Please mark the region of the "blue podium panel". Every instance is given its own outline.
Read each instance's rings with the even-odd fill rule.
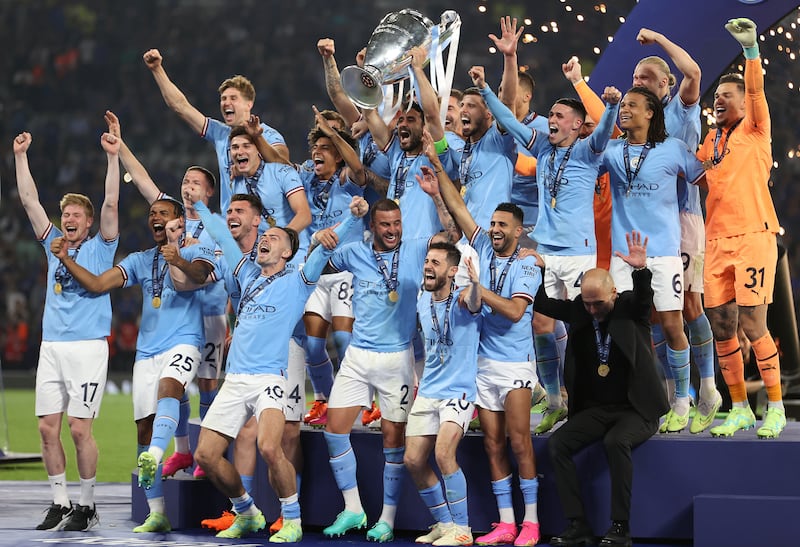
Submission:
[[[786,546],[797,545],[800,540],[800,497],[778,496],[756,496],[702,495],[694,498],[694,537],[693,546],[698,547],[716,547],[720,545],[727,547],[750,547],[755,545]]]
[[[796,472],[798,451],[800,447],[800,424],[790,422],[779,440],[759,440],[754,431],[741,431],[730,439],[716,439],[707,434],[696,436],[686,433],[656,436],[633,451],[634,476],[631,524],[633,537],[688,539],[706,530],[704,522],[711,509],[698,510],[696,500],[713,500],[713,511],[724,516],[727,502],[735,511],[740,498],[791,498],[800,494],[800,473]],[[328,526],[344,506],[329,466],[327,447],[321,431],[304,427],[300,435],[304,460],[300,500],[304,526]],[[459,448],[458,460],[467,478],[470,525],[476,532],[486,530],[499,519],[492,490],[481,433],[467,433]],[[169,515],[174,528],[198,527],[200,519],[217,515],[229,505],[208,481],[176,480],[167,480],[165,494]],[[610,483],[605,455],[601,444],[594,444],[576,456],[588,520],[596,533],[602,534],[610,524]],[[377,431],[356,428],[350,436],[358,464],[358,482],[362,500],[371,525],[379,517],[382,506],[382,471],[384,463],[381,434]],[[533,442],[540,481],[538,507],[542,533],[546,536],[560,533],[566,525],[559,502],[547,447],[548,436],[535,436]],[[424,530],[433,522],[430,514],[418,495],[410,478],[405,476],[395,524],[398,530]],[[253,495],[269,522],[279,515],[279,503],[268,482],[266,465],[259,458]],[[143,494],[136,484],[134,475],[132,482],[133,494],[133,519],[141,522],[148,514]],[[514,469],[514,503],[517,521],[521,521],[524,509]],[[793,530],[792,525],[771,519],[777,529]],[[199,429],[197,422],[190,425],[190,434],[196,439]],[[753,510],[754,522],[763,522],[760,511]]]

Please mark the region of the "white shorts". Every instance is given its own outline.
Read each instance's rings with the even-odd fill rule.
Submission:
[[[302,420],[305,410],[305,368],[306,362],[304,349],[296,342],[294,338],[290,338],[286,382],[286,397],[284,403],[284,412],[287,422],[298,422]]]
[[[382,417],[394,422],[406,423],[412,402],[414,377],[413,370],[413,351],[411,347],[403,351],[383,353],[355,347],[351,344],[348,348],[339,370],[335,377],[328,403],[328,408],[345,408],[355,406],[370,407],[375,392],[377,392]]]
[[[108,365],[108,342],[104,339],[76,341],[45,341],[41,343],[39,360],[36,374],[35,407],[36,417],[66,412],[68,416],[79,418],[97,418],[106,385]]]
[[[267,409],[275,409],[283,412],[286,399],[286,382],[283,376],[272,374],[233,374],[229,373],[202,422],[202,427],[218,432],[231,438],[235,438],[241,429],[251,416],[255,416],[257,420],[262,412]]]
[[[461,399],[434,399],[417,396],[411,408],[406,429],[406,436],[421,436],[438,434],[441,424],[445,422],[452,422],[462,427],[462,432],[466,432],[474,410],[474,403]]]
[[[704,220],[702,216],[681,211],[680,215],[681,231],[681,255],[683,264],[684,278],[683,288],[685,292],[703,293],[703,277],[705,246],[705,233]]]
[[[574,300],[580,293],[581,280],[585,272],[596,267],[597,261],[596,254],[588,255],[565,256],[561,255],[547,255],[543,254],[542,257],[545,262],[544,284],[546,293],[551,298]]]
[[[478,356],[478,369],[476,381],[477,385],[477,396],[475,405],[486,410],[497,411],[503,411],[506,397],[511,390],[523,388],[533,389],[538,381],[534,362],[527,361],[521,362],[502,362]]]
[[[353,275],[348,270],[336,273],[322,275],[317,282],[317,286],[306,303],[305,312],[318,315],[330,323],[333,317],[344,317],[353,318],[352,304],[353,288]]]
[[[227,319],[225,315],[207,316],[203,318],[204,325],[205,343],[202,350],[201,361],[197,373],[197,377],[203,379],[219,379],[222,366],[222,359],[223,349],[227,332]]]
[[[156,413],[159,382],[162,378],[173,378],[179,382],[185,387],[195,378],[201,355],[199,349],[187,344],[179,344],[167,351],[152,357],[139,360],[134,363],[132,382],[132,388],[134,415],[134,420],[138,421]]]
[[[646,264],[652,273],[652,288],[654,292],[654,306],[657,311],[679,311],[683,309],[683,267],[681,258],[676,256],[663,256],[659,257],[647,257]],[[634,289],[631,274],[634,269],[620,258],[615,256],[611,258],[610,267],[610,272],[618,292]]]

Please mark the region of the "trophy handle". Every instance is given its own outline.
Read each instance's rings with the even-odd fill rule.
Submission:
[[[461,27],[461,19],[457,12],[453,10],[448,10],[442,13],[439,25],[440,28],[439,39],[442,49],[447,46],[455,31]]]

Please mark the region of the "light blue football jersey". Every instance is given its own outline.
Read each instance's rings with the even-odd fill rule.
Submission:
[[[478,355],[498,361],[513,362],[535,361],[531,326],[533,306],[528,305],[522,318],[515,323],[498,313],[493,313],[489,307],[484,304],[483,311],[483,321],[478,351]],[[542,280],[540,270],[536,265],[533,256],[521,260],[515,259],[508,268],[498,295],[507,298],[520,297],[532,304]],[[510,257],[496,257],[489,238],[485,231],[477,229],[470,239],[470,243],[479,255],[480,261],[480,278],[485,281],[491,279],[491,264],[495,266],[495,278],[498,286]],[[484,286],[492,287],[484,282]]]
[[[62,231],[50,223],[40,242],[44,248],[47,260],[47,283],[42,324],[42,341],[71,341],[101,339],[110,335],[112,313],[109,293],[95,294],[85,290],[66,270],[50,250],[50,243],[57,237],[63,237]],[[107,242],[99,234],[83,242],[78,251],[70,249],[69,254],[80,265],[97,276],[112,267],[119,238]],[[56,272],[60,273],[61,293],[55,294]]]
[[[421,283],[423,262],[427,253],[428,239],[403,240],[398,250],[379,253],[386,265],[387,273],[391,273],[394,254],[398,252],[397,285],[398,302],[389,301],[389,287],[377,263],[371,243],[364,242],[354,243],[336,249],[330,259],[331,266],[338,271],[349,270],[353,275],[353,311],[355,319],[351,344],[359,348],[379,352],[399,352],[409,347],[416,329],[416,302]]]
[[[167,264],[158,252],[158,248],[154,247],[145,251],[132,253],[115,266],[121,270],[124,280],[123,288],[139,284],[142,288],[142,311],[137,342],[136,360],[153,357],[179,344],[187,344],[200,348],[204,343],[204,331],[202,309],[202,291],[177,291],[173,285]],[[189,261],[203,261],[214,267],[214,249],[201,244],[180,248],[181,257]],[[158,278],[162,278],[162,287],[160,297],[160,303],[157,308],[153,302],[154,297],[153,274],[154,269]]]
[[[435,328],[431,311],[432,293],[424,290],[417,303],[417,312],[425,348],[425,364],[418,390],[419,395],[433,399],[462,399],[474,403],[476,395],[477,353],[483,314],[479,312],[475,314],[458,304],[458,298],[463,289],[457,289],[453,293],[448,311],[447,301],[433,301],[433,310],[437,317],[438,332]],[[445,321],[445,311],[449,312],[449,320]]]

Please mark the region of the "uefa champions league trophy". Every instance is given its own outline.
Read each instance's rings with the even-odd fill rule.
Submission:
[[[454,10],[444,11],[438,25],[414,9],[404,9],[385,15],[371,35],[366,50],[363,68],[356,66],[348,66],[341,73],[341,82],[345,93],[354,104],[362,108],[378,108],[385,100],[385,90],[390,95],[394,84],[412,77],[410,68],[411,58],[408,53],[414,46],[428,50],[431,62],[431,81],[440,96],[449,96],[458,44],[461,20]],[[447,73],[442,65],[442,53],[449,46]],[[398,96],[402,96],[402,88]]]

